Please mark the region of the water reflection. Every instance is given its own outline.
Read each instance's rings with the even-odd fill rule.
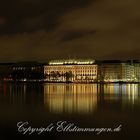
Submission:
[[[137,105],[139,105],[140,101],[139,94],[140,96],[140,85],[138,84],[129,84],[127,85],[123,85],[122,88],[123,102],[123,106],[127,106],[125,105],[129,106],[133,106],[132,107],[136,104]]]
[[[103,86],[104,90],[102,91],[104,94],[105,95],[109,94],[109,97],[111,97],[111,95],[116,99],[118,97],[122,99],[122,101],[126,100],[129,101],[129,102],[134,104],[134,103],[138,98],[138,97],[140,90],[140,85],[138,84],[120,84],[122,85],[118,84],[109,84],[111,85],[106,84],[104,85]]]
[[[81,113],[87,113],[92,112],[96,109],[97,105],[97,84],[91,85],[93,86],[86,84],[69,84],[71,85],[63,84],[46,84],[44,87],[44,101],[45,105],[49,108],[50,112],[59,113],[76,113],[74,112]]]
[[[39,105],[44,104],[43,101],[43,85],[41,84],[34,84],[18,83],[1,83],[0,86],[0,99],[1,103],[0,104],[7,105],[17,106],[22,105],[20,106],[25,106],[29,104],[32,105],[32,104],[35,105]]]
[[[116,110],[116,106],[120,109],[124,107],[129,105],[133,106],[135,103],[138,104],[140,103],[139,100],[139,91],[140,85],[138,84],[88,84],[68,84],[70,85],[64,84],[45,84],[44,87],[44,102],[45,106],[49,109],[50,112],[57,113],[92,113],[96,110],[101,109],[105,109],[106,105],[109,109],[113,108],[114,105]]]
[[[52,122],[56,122],[59,120],[65,120],[69,122],[73,122],[79,126],[92,127],[113,127],[117,125],[122,124],[122,133],[118,136],[122,137],[123,134],[128,135],[132,133],[136,136],[135,134],[139,134],[139,129],[140,107],[140,84],[61,84],[59,83],[55,84],[23,83],[0,83],[0,108],[1,112],[0,117],[0,125],[5,127],[2,133],[7,134],[7,132],[17,135],[16,123],[20,121],[26,121],[30,122],[35,126],[44,126]],[[104,132],[104,134],[99,135],[102,136],[106,136]],[[114,136],[113,132],[112,134],[107,136]],[[74,133],[74,138],[77,134]],[[83,137],[80,132],[81,137]],[[46,138],[46,134],[44,133]],[[9,131],[6,130],[9,129]],[[54,135],[54,133],[51,134]]]
[[[92,114],[96,111],[108,109],[111,110],[117,110],[129,108],[127,109],[133,109],[135,105],[136,106],[140,108],[140,84],[59,84],[61,83],[55,84],[40,84],[14,83],[0,83],[0,108],[5,108],[10,106],[7,105],[14,106],[16,110],[16,108],[23,107],[30,108],[34,110],[38,107],[41,109],[45,109],[42,111],[49,113],[68,113],[73,114],[71,113]]]

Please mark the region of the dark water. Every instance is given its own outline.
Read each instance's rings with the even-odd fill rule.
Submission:
[[[35,83],[37,84],[9,83],[0,83],[0,111],[1,109],[0,118],[0,133],[1,131],[0,139],[7,139],[9,135],[11,138],[14,137],[21,139],[45,139],[49,138],[54,139],[61,139],[65,138],[70,139],[93,139],[91,138],[100,139],[119,139],[139,137],[140,133],[140,94],[140,84],[75,84],[43,84]],[[73,123],[77,126],[81,128],[115,128],[121,125],[121,130],[118,132],[109,133],[105,132],[98,135],[92,132],[59,132],[55,131],[42,133],[41,135],[34,134],[30,135],[26,134],[24,135],[17,130],[17,123],[21,121],[28,121],[32,127],[44,127],[51,123],[55,124],[59,121],[66,121],[69,123]]]

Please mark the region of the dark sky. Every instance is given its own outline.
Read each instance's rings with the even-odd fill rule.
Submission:
[[[85,57],[91,57],[97,59],[140,59],[140,0],[4,0],[0,2],[0,61],[3,62],[34,60],[41,61],[45,61],[52,58]]]

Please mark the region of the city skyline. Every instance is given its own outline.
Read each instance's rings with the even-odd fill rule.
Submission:
[[[109,0],[76,0],[55,0],[51,1],[45,0],[17,0],[9,1],[11,0],[6,0],[0,3],[0,62],[31,61],[35,60],[40,61],[45,61],[52,58],[57,59],[57,58],[80,57],[84,58],[91,57],[97,59],[140,59],[140,43],[139,39],[140,27],[139,23],[140,21],[140,11],[139,6],[140,2],[137,0],[130,1],[124,0],[115,1]]]
[[[102,61],[91,59],[65,59],[61,60],[51,60],[50,61],[45,63],[35,62],[28,62],[6,63],[0,63],[0,80],[3,81],[16,82],[14,81],[25,82],[63,82],[70,83],[68,82],[79,83],[102,83],[110,82],[116,83],[128,82],[126,83],[133,82],[140,82],[140,61],[136,60],[127,60],[123,61],[119,60],[102,60]]]

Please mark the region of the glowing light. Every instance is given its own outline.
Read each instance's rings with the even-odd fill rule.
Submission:
[[[53,60],[49,62],[49,65],[58,65],[71,64],[94,64],[95,62],[95,60],[77,60],[72,59],[68,60]]]
[[[44,87],[44,102],[46,107],[53,113],[61,113],[66,112],[70,113],[77,112],[83,114],[87,114],[92,113],[96,110],[97,106],[97,85],[92,85],[82,84],[84,85],[76,84],[71,85],[59,84],[60,85],[56,84],[46,84]]]

